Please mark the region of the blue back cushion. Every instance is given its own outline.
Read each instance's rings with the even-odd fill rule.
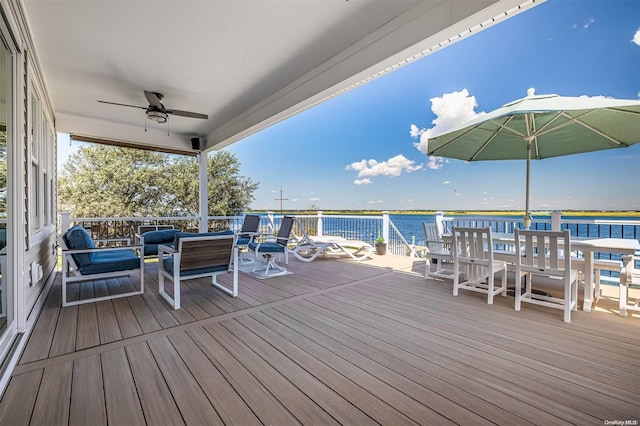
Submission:
[[[5,228],[1,228],[0,231],[0,250],[6,246],[7,244],[7,237],[6,230]]]
[[[91,249],[95,248],[95,244],[93,240],[86,230],[81,225],[76,225],[68,230],[64,237],[66,243],[69,249]],[[88,265],[92,260],[93,253],[81,253],[77,254],[71,255],[79,268]]]
[[[163,244],[170,243],[174,240],[175,236],[179,231],[172,229],[168,229],[166,230],[154,231],[150,231],[143,234],[145,244]]]

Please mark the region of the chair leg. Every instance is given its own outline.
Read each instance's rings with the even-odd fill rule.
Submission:
[[[628,290],[626,283],[625,284],[621,283],[619,289],[619,315],[625,317],[627,316],[626,308],[627,304]]]
[[[458,296],[459,276],[459,267],[458,262],[454,262],[454,269],[453,288],[453,294],[454,296]]]
[[[489,305],[493,304],[494,290],[495,279],[493,271],[490,271],[488,279],[488,297],[487,304],[490,304]]]
[[[570,317],[572,306],[571,299],[573,291],[572,290],[572,283],[569,281],[565,281],[564,290],[564,322],[569,323],[570,321]]]
[[[427,257],[425,261],[425,270],[424,277],[425,279],[429,279],[430,272],[431,262],[429,257]]]
[[[516,270],[515,281],[516,281],[514,286],[515,310],[520,312],[521,308],[521,303],[522,277],[521,273],[519,269]]]
[[[501,295],[504,297],[508,296],[507,295],[507,272],[506,268],[502,270],[502,279],[501,286],[502,290]]]

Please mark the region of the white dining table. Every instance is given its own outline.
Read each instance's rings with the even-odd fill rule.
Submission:
[[[595,299],[594,294],[594,253],[599,252],[625,255],[629,254],[633,255],[640,250],[640,243],[637,239],[617,238],[571,238],[571,250],[583,252],[585,261],[584,270],[584,296],[583,309],[586,313],[590,311]],[[492,240],[494,244],[514,245],[515,240],[514,234],[504,233],[492,233]]]
[[[625,255],[628,254],[634,255],[636,251],[640,250],[640,243],[637,239],[614,238],[597,238],[595,239],[578,239],[572,240],[571,244],[572,250],[579,250],[583,252],[585,260],[584,283],[584,296],[583,309],[586,313],[590,311],[594,300],[594,255],[595,252],[600,252]]]

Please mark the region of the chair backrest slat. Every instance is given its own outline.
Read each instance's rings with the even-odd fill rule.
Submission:
[[[181,255],[180,262],[180,271],[202,268],[225,266],[229,266],[232,261],[232,253],[235,237],[232,235],[222,235],[224,236],[206,237],[186,237],[179,240],[179,250]]]
[[[453,227],[455,255],[459,258],[473,259],[483,261],[488,261],[493,258],[493,252],[491,230],[489,227],[485,228],[471,228]]]
[[[240,237],[247,238],[251,237],[251,234],[245,234],[248,233],[258,233],[261,218],[257,215],[245,215],[242,226],[240,232]]]
[[[286,246],[292,230],[295,218],[292,216],[286,216],[282,219],[278,233],[276,237],[276,242],[281,245]]]
[[[554,231],[531,231],[515,229],[515,243],[516,247],[524,247],[524,251],[520,253],[516,260],[521,266],[524,271],[541,272],[547,270],[555,275],[560,275],[571,269],[571,256],[563,256],[564,253],[570,253],[570,235],[568,230],[560,232]]]
[[[433,223],[429,223],[423,222],[423,228],[426,240],[426,245],[430,251],[439,250],[443,250],[445,247],[443,240],[438,233],[437,224]]]

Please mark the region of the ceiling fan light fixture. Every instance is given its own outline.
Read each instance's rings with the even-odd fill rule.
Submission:
[[[167,120],[168,114],[162,111],[152,110],[148,110],[147,113],[147,117],[151,120],[161,124],[166,122]]]

